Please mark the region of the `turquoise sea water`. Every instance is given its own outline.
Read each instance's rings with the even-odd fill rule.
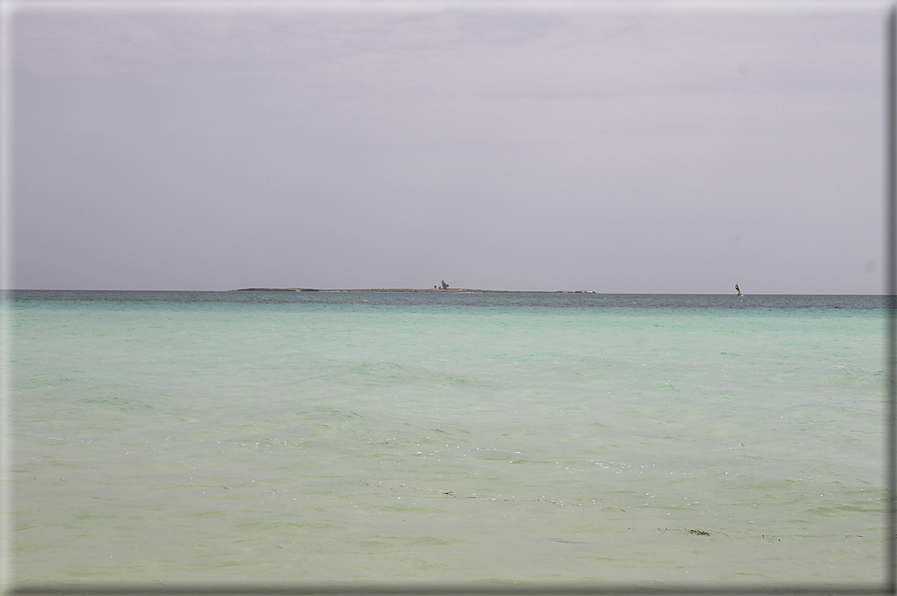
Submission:
[[[13,498],[11,567],[16,585],[45,584],[288,582],[294,584],[435,582],[666,585],[876,584],[884,572],[884,311],[877,297],[649,296],[537,294],[237,292],[211,293],[16,292],[8,305],[13,325],[10,440],[14,456],[7,477]]]

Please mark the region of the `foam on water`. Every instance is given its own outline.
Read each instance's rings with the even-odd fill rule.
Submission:
[[[14,381],[14,564],[16,583],[131,581],[481,581],[759,583],[805,582],[854,584],[883,577],[883,312],[875,302],[838,298],[826,303],[774,297],[771,305],[737,309],[720,297],[607,297],[584,295],[283,295],[270,293],[90,295],[33,293],[15,302]]]

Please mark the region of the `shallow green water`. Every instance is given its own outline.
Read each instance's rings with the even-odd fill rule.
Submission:
[[[301,296],[192,294],[91,296],[35,293],[13,303],[13,462],[9,474],[14,498],[13,565],[16,583],[229,581],[314,583],[336,581],[510,581],[751,584],[876,582],[883,572],[883,311],[868,301],[756,300],[747,307],[695,304],[695,298],[635,297],[600,306],[590,296]]]

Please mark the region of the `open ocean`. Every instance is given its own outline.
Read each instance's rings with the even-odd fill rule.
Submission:
[[[365,584],[582,585],[676,586],[879,585],[885,572],[884,466],[885,314],[882,296],[752,296],[551,294],[525,293],[135,292],[16,291],[6,295],[13,336],[9,355],[12,428],[7,430],[14,457],[6,474],[13,503],[9,565],[15,586],[59,584]]]

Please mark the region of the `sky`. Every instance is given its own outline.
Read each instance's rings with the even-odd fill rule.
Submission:
[[[503,290],[589,290],[601,293],[733,293],[735,284],[752,294],[881,294],[885,287],[885,35],[887,2],[644,2],[624,4],[591,2],[362,2],[98,3],[4,1],[4,130],[6,287],[21,289],[222,290],[251,287],[356,288],[430,288],[444,280],[452,287]]]

